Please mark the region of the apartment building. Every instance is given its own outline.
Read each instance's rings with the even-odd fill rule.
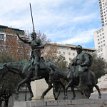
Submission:
[[[16,34],[18,34],[26,39],[28,38],[24,36],[26,35],[25,34],[24,30],[20,30],[20,29],[13,28],[6,26],[0,25],[0,52],[6,52],[12,56],[13,57],[17,59],[21,59],[26,58],[29,56],[30,52],[29,53],[30,49],[29,46],[25,44],[19,40]]]
[[[99,0],[100,11],[101,19],[102,26],[103,26],[107,25],[107,0]]]
[[[65,59],[68,63],[75,57],[76,57],[77,54],[76,49],[76,45],[64,44],[66,45],[62,44],[58,44],[54,43],[56,44],[52,43],[48,43],[45,47],[47,49],[46,53],[49,49],[49,51],[53,50],[52,51],[56,48],[57,52],[56,52],[58,56],[60,55],[64,57],[65,57]],[[95,49],[85,48],[83,48],[83,51],[87,52],[91,54],[95,52]],[[44,54],[46,54],[45,51]],[[55,51],[54,50],[54,52],[55,52]]]
[[[95,48],[97,51],[97,55],[106,61],[107,61],[107,0],[99,0],[100,11],[101,17],[102,28],[101,28],[94,32],[94,36]]]
[[[105,26],[100,29],[94,32],[94,33],[95,47],[97,51],[96,51],[98,56],[101,57],[101,58],[106,60],[107,62],[107,26]]]

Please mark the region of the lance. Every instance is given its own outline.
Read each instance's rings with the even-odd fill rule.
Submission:
[[[35,32],[34,22],[32,12],[32,7],[30,2],[30,10],[32,22],[33,28],[33,32]]]

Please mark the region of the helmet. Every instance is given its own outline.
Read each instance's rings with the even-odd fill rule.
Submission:
[[[76,48],[77,49],[81,49],[82,51],[82,46],[81,45],[77,45]]]

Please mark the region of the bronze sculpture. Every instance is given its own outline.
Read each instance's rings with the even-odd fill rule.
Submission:
[[[79,86],[77,87],[81,87],[82,83],[82,76],[84,72],[88,72],[89,70],[89,66],[90,60],[88,54],[82,51],[82,46],[79,45],[76,47],[77,55],[73,63],[71,64],[75,66],[75,76],[77,76],[78,77],[79,75]],[[90,80],[91,79],[87,78],[87,81],[86,81],[88,85],[92,84],[90,82]]]
[[[41,98],[45,98],[44,97],[51,88],[53,87],[54,91],[54,93],[53,93],[56,100],[57,100],[60,93],[60,89],[58,90],[57,88],[61,88],[57,86],[61,86],[63,88],[64,92],[64,98],[67,98],[67,90],[70,86],[73,93],[73,98],[74,100],[76,96],[75,94],[74,87],[79,85],[80,90],[81,89],[81,85],[87,87],[89,88],[87,88],[82,90],[87,97],[89,98],[89,97],[92,92],[93,87],[94,87],[98,90],[99,96],[99,98],[101,98],[101,94],[99,88],[96,84],[96,79],[94,73],[89,70],[90,62],[89,56],[85,53],[83,52],[82,54],[82,48],[81,46],[77,46],[77,52],[78,54],[73,62],[69,67],[69,71],[67,72],[62,72],[60,68],[57,66],[51,61],[45,61],[41,56],[40,49],[41,49],[45,46],[38,44],[40,45],[36,45],[34,44],[38,42],[36,41],[35,43],[34,41],[26,42],[26,41],[21,39],[18,34],[19,39],[23,40],[22,41],[30,44],[32,49],[31,56],[30,60],[27,62],[13,62],[4,64],[3,71],[6,71],[2,74],[5,76],[5,73],[8,72],[12,72],[17,74],[21,76],[23,80],[18,84],[17,92],[19,90],[20,86],[26,83],[30,92],[30,99],[32,99],[33,95],[33,94],[30,83],[31,81],[40,79],[44,78],[45,79],[47,84],[48,84],[48,88],[43,92]],[[61,83],[60,79],[63,79],[67,81],[68,82],[66,86],[66,87]],[[40,63],[40,62],[44,63],[44,67],[41,68]],[[56,96],[55,92],[59,92],[58,93]],[[88,77],[88,81],[83,81],[87,79]],[[38,52],[39,54],[35,53]],[[39,71],[39,72],[37,71],[38,69]],[[57,79],[52,79],[55,78]],[[31,44],[32,42],[32,46]],[[38,50],[35,50],[36,49]]]
[[[80,91],[84,91],[86,96],[89,98],[91,93],[93,92],[93,88],[94,86],[97,90],[99,94],[99,98],[101,98],[101,94],[99,88],[96,84],[97,84],[97,82],[94,72],[90,71],[90,69],[89,69],[92,64],[92,56],[88,53],[82,51],[82,46],[78,45],[76,48],[77,52],[77,55],[74,59],[72,64],[70,64],[69,69],[71,71],[68,76],[68,78],[72,78],[71,79],[66,86],[65,91],[66,89],[66,93],[69,86],[70,86],[74,94],[73,93],[73,98],[75,98],[75,97],[74,89],[72,87],[78,86],[77,87]]]
[[[29,44],[32,50],[31,52],[31,56],[29,61],[24,67],[22,72],[27,72],[27,75],[25,79],[19,83],[17,90],[18,91],[20,86],[22,85],[20,84],[23,84],[28,81],[29,81],[30,78],[32,82],[34,80],[37,78],[38,78],[38,71],[40,62],[41,54],[41,49],[45,48],[44,47],[44,44],[43,46],[41,40],[37,38],[37,34],[34,32],[31,34],[32,40],[24,40],[17,34],[19,39],[25,43]],[[32,74],[33,76],[31,79]]]
[[[44,97],[47,93],[53,86],[52,83],[53,85],[53,81],[48,80],[50,79],[50,74],[52,69],[53,70],[54,67],[55,69],[55,64],[51,62],[47,61],[45,64],[45,65],[44,69],[43,66],[41,69],[39,66],[38,78],[34,79],[36,80],[43,79],[43,77],[48,85],[48,88],[42,93],[41,98],[42,100]],[[6,72],[5,73],[4,75],[3,73],[4,77],[7,72],[12,72],[12,73],[20,75],[20,76],[22,79],[22,81],[26,78],[28,74],[27,75],[28,71],[23,72],[23,68],[26,64],[28,62],[12,62],[4,64],[4,65],[2,70]],[[30,93],[30,97],[29,100],[31,100],[33,96],[33,94],[30,83],[31,83],[32,79],[31,78],[33,77],[33,75],[30,76],[32,77],[28,79],[30,80],[24,82],[23,84],[21,81],[22,84],[19,83],[18,88],[19,90],[20,87],[19,86],[23,85],[25,83],[26,83]]]

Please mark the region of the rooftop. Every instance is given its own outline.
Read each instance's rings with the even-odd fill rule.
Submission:
[[[47,43],[47,45],[52,45],[56,46],[54,45],[61,47],[63,47],[75,49],[77,45],[67,44],[63,44],[51,43]],[[84,48],[83,46],[83,49],[89,51],[87,50],[92,51],[94,51],[92,52],[97,51],[95,49],[91,48]]]
[[[0,25],[0,32],[4,32],[8,29],[12,30],[16,33],[18,33],[23,35],[24,34],[24,30],[22,30],[15,28],[10,27],[2,25]]]

